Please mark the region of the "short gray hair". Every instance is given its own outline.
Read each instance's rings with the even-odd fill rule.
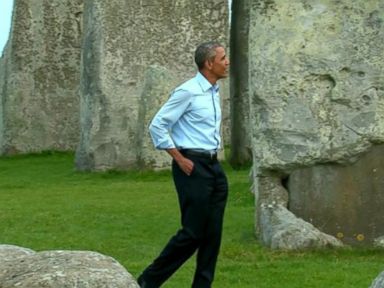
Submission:
[[[199,69],[202,69],[206,60],[213,60],[216,55],[216,48],[220,47],[224,47],[218,42],[214,41],[208,41],[210,42],[205,42],[201,44],[196,48],[195,53],[195,62]]]

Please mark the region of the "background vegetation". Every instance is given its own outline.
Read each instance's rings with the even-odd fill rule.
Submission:
[[[171,235],[179,228],[179,214],[177,201],[169,171],[157,172],[137,172],[82,173],[74,171],[73,154],[53,153],[46,153],[39,155],[20,156],[0,159],[0,243],[17,245],[30,248],[37,251],[59,249],[96,251],[113,257],[126,267],[128,271],[136,277],[160,251]],[[254,235],[254,199],[249,190],[249,169],[233,170],[224,163],[230,182],[230,196],[226,212],[223,242],[214,287],[219,288],[229,287],[233,288],[316,287],[369,287],[372,281],[384,268],[383,258],[384,254],[383,250],[363,249],[349,249],[297,252],[281,252],[271,251],[260,246]],[[179,288],[190,287],[194,266],[194,259],[190,259],[163,287],[168,288]]]

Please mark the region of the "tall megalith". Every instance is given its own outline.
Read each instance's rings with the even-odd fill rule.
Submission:
[[[251,131],[250,122],[249,87],[248,82],[249,78],[248,63],[248,45],[250,4],[251,0],[232,0],[230,42],[231,59],[230,92],[230,116],[231,138],[230,162],[233,167],[239,167],[251,163],[252,159]]]
[[[0,154],[8,154],[38,152],[45,150],[73,150],[78,142],[79,134],[79,99],[78,92],[80,73],[79,69],[80,61],[82,0],[63,0],[37,1],[15,0],[12,19],[12,26],[10,36],[0,63]]]
[[[384,70],[382,64],[384,60],[384,3],[378,0],[337,1],[319,0],[253,1],[250,7],[249,48],[249,97],[251,113],[254,191],[257,201],[257,230],[263,243],[273,248],[292,249],[312,247],[339,246],[342,242],[354,244],[361,243],[373,244],[383,235],[384,217],[378,217],[380,211],[376,208],[384,204],[384,199],[380,194],[380,186],[384,177],[383,162],[377,159],[383,155],[384,129]]]
[[[84,10],[84,36],[82,48],[81,77],[81,136],[76,155],[76,165],[79,170],[127,169],[142,166],[161,168],[169,165],[169,156],[164,153],[153,153],[153,147],[148,144],[148,123],[162,103],[169,97],[170,89],[182,81],[194,75],[196,70],[192,55],[196,45],[201,42],[214,39],[227,44],[228,24],[228,5],[226,0],[188,1],[154,1],[148,0],[134,1],[116,0],[110,1],[86,0]],[[139,107],[150,104],[150,107]]]

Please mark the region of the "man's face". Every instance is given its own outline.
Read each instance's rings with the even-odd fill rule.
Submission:
[[[218,79],[226,78],[228,75],[229,66],[230,62],[226,55],[225,50],[223,47],[218,47],[214,50],[216,50],[216,55],[213,61],[210,61],[211,67],[211,73]]]

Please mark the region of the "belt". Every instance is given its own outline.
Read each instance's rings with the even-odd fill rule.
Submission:
[[[179,151],[182,153],[180,154],[192,156],[199,157],[212,160],[217,160],[217,153],[216,151],[212,151],[206,150],[208,151],[199,150],[187,149],[183,149]]]

